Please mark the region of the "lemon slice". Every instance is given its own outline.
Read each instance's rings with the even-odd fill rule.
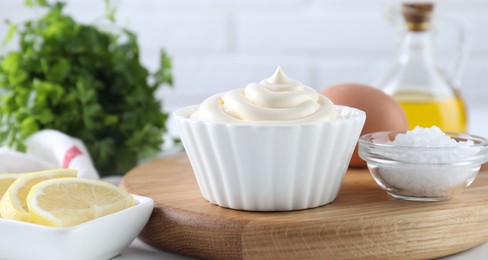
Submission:
[[[54,178],[76,177],[78,171],[70,169],[57,169],[53,170],[49,170],[31,173],[25,173],[11,184],[0,201],[0,213],[3,218],[24,221],[30,221],[29,214],[27,207],[26,200],[28,194],[32,186],[42,181]]]
[[[29,211],[31,215],[31,222],[48,226],[63,227],[73,226],[103,216],[128,208],[133,204],[133,196],[118,187],[109,183],[97,180],[77,178],[63,178],[44,181],[35,185],[31,190],[27,198],[27,203]]]
[[[13,182],[19,178],[23,174],[15,174],[4,173],[0,174],[0,200],[2,197]]]

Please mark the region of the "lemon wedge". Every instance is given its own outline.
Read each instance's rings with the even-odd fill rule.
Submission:
[[[13,182],[19,178],[23,174],[15,174],[4,173],[0,174],[0,200],[2,197]]]
[[[55,178],[76,177],[78,171],[70,169],[55,169],[53,170],[49,170],[31,173],[25,173],[13,182],[8,188],[0,201],[0,211],[1,217],[8,219],[24,221],[30,222],[30,219],[26,201],[27,196],[32,186],[46,180]]]
[[[28,209],[31,215],[31,221],[38,224],[57,227],[64,227],[73,226],[103,216],[128,208],[133,205],[133,196],[116,186],[109,183],[97,180],[78,178],[63,178],[61,179],[53,179],[41,182],[33,186],[27,198],[27,203]]]

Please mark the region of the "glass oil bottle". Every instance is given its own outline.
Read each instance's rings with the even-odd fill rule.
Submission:
[[[457,88],[441,73],[436,64],[433,53],[432,38],[429,30],[433,8],[433,3],[407,3],[402,6],[403,17],[408,29],[404,37],[398,59],[393,70],[379,85],[383,91],[394,97],[401,104],[407,115],[410,130],[416,126],[429,127],[436,125],[446,132],[465,132],[467,124],[465,105]]]

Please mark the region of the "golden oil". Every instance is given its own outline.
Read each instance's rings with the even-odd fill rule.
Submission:
[[[430,94],[412,92],[396,93],[394,96],[399,102],[406,113],[409,123],[409,129],[412,129],[418,126],[426,127],[437,126],[445,132],[466,132],[467,122],[465,107],[463,100],[459,95],[444,98],[440,97],[435,97]]]

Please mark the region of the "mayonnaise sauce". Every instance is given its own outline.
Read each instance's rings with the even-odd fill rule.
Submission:
[[[335,120],[338,116],[338,112],[334,104],[326,97],[318,93],[312,88],[304,85],[298,81],[290,78],[278,67],[276,71],[272,76],[257,83],[250,83],[243,89],[237,89],[214,95],[208,98],[200,105],[199,109],[189,117],[192,119],[215,122],[227,123],[231,122],[238,123],[247,123],[251,122],[268,123],[308,123]]]

